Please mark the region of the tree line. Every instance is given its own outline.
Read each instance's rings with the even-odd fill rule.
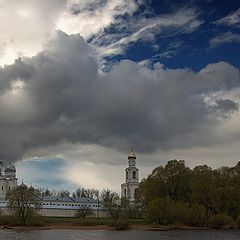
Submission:
[[[89,198],[98,199],[100,195],[100,191],[96,189],[92,188],[84,188],[78,187],[76,190],[71,193],[67,190],[57,190],[53,189],[51,190],[43,188],[41,188],[37,189],[39,195],[42,196],[57,196],[64,197],[81,198]]]
[[[153,222],[161,224],[171,224],[180,223],[188,225],[200,226],[213,225],[220,226],[218,225],[230,224],[236,220],[240,222],[240,161],[235,167],[221,167],[217,169],[213,169],[206,165],[201,165],[191,169],[185,165],[184,160],[170,160],[166,165],[155,168],[147,178],[142,180],[136,194],[136,204],[146,211],[147,217]]]

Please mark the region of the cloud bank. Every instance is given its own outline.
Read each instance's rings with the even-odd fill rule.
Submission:
[[[88,42],[95,46],[99,59],[106,57],[112,57],[123,53],[132,45],[139,41],[150,44],[153,48],[157,48],[157,36],[161,35],[164,38],[170,35],[177,36],[194,32],[204,22],[199,17],[199,13],[193,8],[184,7],[175,9],[160,15],[155,15],[149,8],[150,3],[142,0],[54,0],[50,1],[46,0],[22,0],[24,1],[12,0],[6,1],[0,0],[0,18],[1,24],[0,29],[3,34],[0,37],[0,65],[13,63],[16,58],[21,57],[31,57],[43,50],[45,44],[54,31],[59,30],[66,32],[68,34],[75,34],[80,33],[84,38]],[[151,11],[151,17],[148,16]]]
[[[227,33],[220,34],[216,36],[211,39],[210,40],[210,47],[213,48],[217,47],[224,44],[231,43],[240,43],[240,34],[236,34],[231,32],[225,32]]]
[[[222,91],[230,92],[239,86],[240,80],[239,70],[225,62],[210,64],[198,72],[193,72],[187,69],[166,69],[158,62],[151,69],[128,60],[122,61],[114,65],[111,70],[105,73],[99,73],[97,61],[94,55],[93,47],[87,43],[79,34],[69,35],[57,30],[54,36],[45,45],[43,51],[34,57],[16,60],[14,64],[3,67],[0,71],[0,130],[1,134],[0,145],[1,159],[16,159],[33,154],[35,150],[64,143],[92,144],[125,151],[132,145],[138,146],[139,151],[147,153],[156,151],[160,149],[173,149],[214,144],[218,136],[215,131],[217,126],[221,124],[226,118],[230,118],[234,111],[238,111],[236,100],[227,98],[217,99],[211,96]],[[224,118],[220,117],[224,114]]]
[[[229,26],[235,28],[239,28],[240,18],[240,8],[237,9],[237,10],[222,18],[216,21],[215,20],[215,24],[220,25],[224,25]]]

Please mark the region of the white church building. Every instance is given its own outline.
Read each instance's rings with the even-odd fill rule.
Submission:
[[[125,170],[125,181],[122,185],[121,183],[121,198],[126,198],[128,201],[133,202],[134,202],[135,198],[135,194],[136,190],[139,186],[139,170],[136,166],[136,155],[133,150],[133,148],[131,148],[131,150],[128,156],[128,166]]]
[[[15,166],[12,164],[11,163],[6,165],[1,161],[0,162],[0,201],[3,201],[4,198],[5,200],[6,194],[8,191],[13,189],[16,188],[17,185],[16,170]],[[1,207],[1,202],[0,205]]]

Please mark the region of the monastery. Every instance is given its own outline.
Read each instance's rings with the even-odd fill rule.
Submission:
[[[92,211],[95,216],[106,216],[106,211],[101,207],[101,203],[98,199],[88,198],[75,198],[67,196],[63,197],[57,196],[39,196],[39,200],[41,201],[41,209],[39,209],[39,213],[44,216],[70,217],[75,216],[80,208],[87,207]],[[6,165],[0,160],[0,208],[3,215],[8,213],[6,197],[7,192],[17,187],[17,183],[16,170],[15,166],[11,163]],[[128,166],[125,170],[125,182],[121,186],[121,197],[133,202],[134,198],[135,192],[139,185],[139,170],[136,166],[136,156],[132,149],[128,156]],[[23,183],[21,183],[22,186],[27,186]]]

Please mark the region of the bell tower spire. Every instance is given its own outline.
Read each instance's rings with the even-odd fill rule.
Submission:
[[[133,147],[131,147],[131,150],[129,154],[128,155],[128,163],[129,167],[134,167],[136,164],[136,156],[133,150]]]

